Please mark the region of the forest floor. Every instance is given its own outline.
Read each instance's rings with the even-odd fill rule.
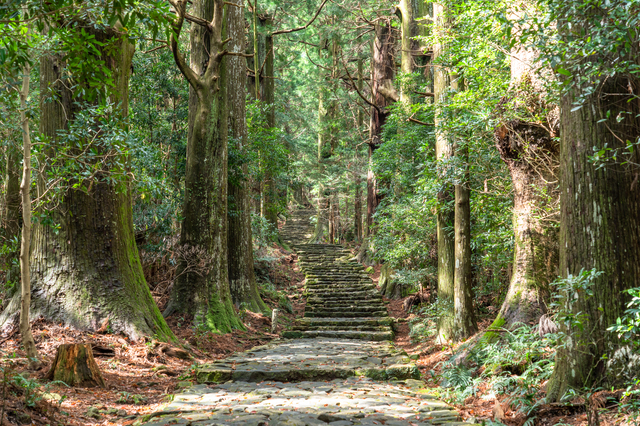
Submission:
[[[19,337],[16,333],[0,341],[0,426],[20,424],[51,425],[132,425],[139,416],[157,411],[168,401],[168,397],[193,384],[193,372],[195,365],[221,359],[273,340],[297,317],[301,317],[304,311],[303,278],[295,263],[296,255],[275,247],[271,253],[277,255],[265,274],[269,275],[278,292],[290,301],[293,313],[280,309],[284,316],[275,334],[270,334],[271,320],[262,314],[242,313],[242,320],[248,330],[228,334],[198,333],[190,326],[188,318],[174,316],[168,319],[169,325],[184,346],[191,348],[192,358],[185,361],[159,353],[151,341],[130,342],[127,338],[118,335],[86,333],[39,320],[34,323],[33,330],[38,349],[45,362],[44,367],[35,373],[28,371],[24,354],[19,348]],[[45,382],[43,378],[51,365],[57,347],[64,343],[92,343],[97,363],[107,384],[107,389],[69,387]],[[385,300],[391,316],[397,323],[395,344],[417,358],[416,362],[428,387],[437,387],[442,362],[450,358],[456,347],[438,345],[432,340],[413,341],[409,335],[409,322],[416,314],[404,312],[402,300]],[[511,409],[509,397],[496,397],[480,386],[478,394],[466,399],[463,405],[454,405],[464,420],[473,422],[500,421],[506,425],[521,426],[526,422],[523,415]],[[587,425],[587,417],[583,404],[582,408],[543,406],[535,425]],[[600,425],[629,424],[613,409],[600,415]],[[271,308],[282,307],[282,299],[275,296],[265,300]],[[492,322],[486,317],[480,325],[483,330]],[[376,268],[372,278],[377,281],[380,268]]]

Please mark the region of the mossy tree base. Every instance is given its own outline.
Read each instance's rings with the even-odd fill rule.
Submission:
[[[89,189],[83,190],[68,187],[56,192],[45,186],[47,170],[38,181],[38,197],[56,196],[51,205],[56,207],[44,212],[48,220],[57,227],[34,222],[31,253],[32,319],[40,315],[47,320],[95,332],[107,319],[112,332],[120,332],[135,340],[145,336],[153,336],[162,340],[171,340],[175,338],[161,316],[145,281],[135,241],[129,183],[125,177],[114,183],[97,177],[89,182],[82,182]],[[57,149],[66,149],[59,133],[72,124],[78,111],[78,94],[64,83],[67,71],[63,55],[44,55],[40,61],[41,106],[40,111],[40,133],[49,140],[37,163],[46,168]],[[129,77],[134,49],[127,39],[111,29],[97,29],[90,26],[81,29],[91,32],[103,46],[103,53],[109,65],[114,87],[109,90],[112,102],[120,107],[113,109],[112,116],[121,118],[127,115]],[[10,324],[19,310],[21,296],[17,294],[0,316],[0,325]],[[73,184],[75,177],[67,176]]]
[[[232,76],[228,57],[224,51],[224,44],[237,45],[238,41],[229,31],[224,11],[225,6],[222,0],[195,1],[191,7],[186,3],[177,11],[178,17],[174,24],[171,45],[176,64],[190,85],[189,100],[189,131],[187,141],[187,150],[185,184],[185,195],[180,236],[180,244],[185,255],[179,260],[178,274],[174,284],[165,316],[175,312],[194,314],[194,325],[211,331],[224,333],[244,328],[233,306],[229,283],[228,218],[228,157],[229,103],[227,83]],[[178,42],[188,7],[192,15],[212,23],[210,27],[195,26],[190,32],[191,42],[190,65],[180,50]]]

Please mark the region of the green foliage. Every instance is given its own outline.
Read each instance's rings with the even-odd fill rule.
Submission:
[[[564,336],[573,334],[573,331],[583,329],[583,323],[587,313],[575,310],[576,302],[580,296],[584,301],[594,296],[592,288],[596,278],[604,273],[595,269],[589,270],[583,270],[575,276],[570,274],[565,278],[558,278],[551,286],[555,289],[551,306],[555,322],[561,325],[560,337],[558,343],[561,345],[571,341],[563,338]]]
[[[415,312],[417,315],[409,320],[410,331],[409,335],[412,340],[417,342],[437,336],[437,328],[438,320],[445,309],[442,305],[443,301],[438,299],[434,303],[423,305]]]
[[[125,391],[121,391],[118,398],[116,402],[124,404],[133,404],[138,405],[142,404],[146,402],[147,398],[142,395],[138,394],[134,394]]]
[[[377,177],[383,198],[376,211],[373,241],[378,259],[383,260],[393,268],[399,270],[408,268],[423,271],[423,275],[434,272],[434,253],[424,239],[435,233],[435,224],[432,212],[435,199],[427,187],[428,183],[415,177],[426,174],[433,159],[433,152],[430,147],[435,139],[433,128],[412,123],[407,123],[405,113],[398,107],[387,120],[383,134],[384,143],[375,152],[373,158],[373,170]],[[415,112],[420,120],[433,121],[433,112],[423,106],[417,105]]]
[[[28,407],[35,407],[37,403],[47,396],[47,392],[51,386],[62,385],[67,386],[64,382],[58,381],[52,381],[43,385],[36,380],[23,375],[26,373],[18,374],[11,365],[0,366],[0,373],[2,376],[0,383],[1,392],[11,391],[24,399],[24,405]],[[66,398],[66,396],[62,396],[56,400],[60,406]]]
[[[622,365],[617,368],[622,368],[621,374],[626,376],[628,385],[625,390],[620,406],[620,410],[630,414],[630,419],[637,424],[640,420],[640,373],[637,371],[640,366],[640,287],[625,290],[632,297],[627,305],[627,309],[622,317],[617,319],[616,323],[607,329],[608,331],[616,333],[623,344],[628,345],[617,352],[609,362],[610,367],[613,361],[614,362],[622,355],[623,360]]]
[[[66,129],[59,130],[55,142],[38,136],[34,145],[34,155],[41,161],[46,161],[46,164],[38,164],[45,172],[46,186],[49,191],[59,197],[70,188],[87,192],[100,181],[116,187],[129,178],[127,159],[130,149],[136,145],[136,141],[126,129],[126,121],[118,112],[119,105],[108,103],[94,105],[85,103],[77,104],[78,111]],[[49,199],[59,199],[52,195]],[[51,150],[52,145],[56,147],[55,151]]]
[[[254,255],[258,255],[257,258],[262,253],[267,246],[277,240],[278,233],[272,224],[267,221],[265,217],[252,213],[251,216],[252,235],[253,239]]]
[[[6,279],[4,283],[4,287],[0,293],[0,306],[2,306],[2,296],[6,295],[10,297],[13,293],[20,285],[19,274],[14,274],[13,271],[19,271],[19,259],[17,256],[20,251],[20,241],[19,236],[15,235],[13,239],[9,240],[5,240],[0,248],[0,259],[6,260],[4,264],[0,266],[0,270],[6,271]]]
[[[263,185],[263,191],[267,191],[269,186],[264,184],[268,181],[274,181],[275,194],[268,194],[270,201],[278,200],[279,204],[274,206],[278,212],[284,211],[286,204],[286,200],[278,196],[281,191],[286,189],[290,180],[289,150],[290,142],[287,135],[278,128],[269,128],[267,120],[268,107],[261,102],[247,103],[247,125],[249,146],[245,153],[246,159],[236,154],[239,159],[234,162],[235,169],[231,174],[233,181],[240,182],[246,180],[238,166],[246,162],[248,166],[248,172],[251,181]]]
[[[144,249],[148,253],[164,254],[169,245],[165,244],[177,230],[175,226],[179,223],[183,197],[183,183],[185,174],[188,119],[188,103],[189,91],[187,83],[174,65],[171,53],[168,49],[157,50],[151,53],[145,53],[140,50],[152,47],[150,43],[145,41],[140,43],[140,49],[133,57],[133,70],[130,86],[130,115],[131,131],[137,139],[137,144],[131,155],[132,166],[135,171],[132,188],[134,224],[135,231],[146,235]]]
[[[640,67],[637,63],[637,44],[640,39],[640,34],[637,30],[640,17],[640,4],[634,0],[589,1],[539,0],[537,14],[525,14],[513,23],[528,29],[511,41],[530,42],[541,54],[541,60],[558,74],[562,85],[562,90],[567,90],[573,87],[579,88],[581,95],[575,102],[576,109],[582,106],[585,99],[595,92],[600,82],[618,75],[639,75]]]
[[[607,330],[618,334],[618,337],[624,342],[630,343],[636,347],[636,349],[640,349],[640,286],[623,291],[631,296],[631,300],[628,302],[626,310],[623,317],[617,319],[616,324],[611,326]]]
[[[272,300],[277,301],[278,307],[284,310],[288,313],[293,314],[293,306],[286,293],[278,290],[271,282],[264,282],[259,284],[261,295]]]
[[[501,330],[501,340],[483,345],[481,349],[472,353],[469,362],[477,367],[481,374],[475,374],[474,369],[450,362],[444,364],[441,384],[446,390],[445,395],[452,400],[460,402],[469,396],[476,394],[479,383],[487,383],[490,391],[497,395],[506,395],[510,397],[512,407],[522,412],[528,417],[534,414],[536,409],[544,402],[543,394],[540,390],[542,383],[549,379],[553,371],[555,351],[549,351],[550,339],[540,339],[534,327],[520,325],[511,330]]]

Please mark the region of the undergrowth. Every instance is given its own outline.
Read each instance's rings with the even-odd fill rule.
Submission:
[[[544,394],[541,390],[543,384],[553,373],[553,357],[555,353],[550,347],[555,336],[551,335],[541,339],[534,327],[520,324],[513,331],[503,330],[503,337],[496,342],[481,344],[479,349],[473,351],[465,363],[456,364],[456,360],[446,361],[442,366],[441,384],[444,398],[452,402],[461,403],[470,396],[477,396],[482,383],[485,391],[494,397],[502,395],[509,396],[511,406],[529,417],[544,401]]]
[[[441,374],[437,377],[440,387],[438,396],[451,403],[462,404],[471,397],[481,396],[488,400],[506,400],[510,408],[523,414],[526,426],[535,424],[537,411],[546,401],[545,383],[552,377],[556,350],[567,342],[565,330],[583,327],[584,314],[574,314],[575,292],[582,291],[588,296],[592,294],[592,281],[601,273],[594,270],[582,271],[578,275],[556,280],[553,284],[554,292],[550,306],[551,317],[556,324],[560,324],[559,331],[541,337],[537,326],[517,324],[510,329],[494,330],[501,336],[494,340],[483,337],[472,349],[441,363]],[[627,418],[628,424],[640,425],[640,288],[634,288],[626,291],[630,297],[625,313],[608,330],[620,337],[620,347],[604,360],[610,373],[624,380],[626,385],[622,390],[608,389],[597,386],[580,389],[570,389],[561,401],[586,401],[586,406],[592,404],[592,396],[605,397],[613,392],[621,396],[615,398],[619,414]],[[420,341],[435,337],[437,333],[437,321],[441,311],[436,303],[416,309],[417,316],[409,320],[411,340]],[[596,410],[605,408],[597,405]]]

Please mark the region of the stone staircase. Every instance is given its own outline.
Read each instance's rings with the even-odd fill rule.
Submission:
[[[310,220],[311,216],[315,216],[316,212],[314,209],[295,209],[286,221],[285,225],[279,232],[282,240],[290,246],[302,244],[306,243],[312,236],[314,228]]]
[[[149,426],[186,425],[200,426],[213,425],[248,426],[275,425],[306,426],[370,426],[374,425],[405,426],[417,425],[472,426],[461,422],[458,413],[451,407],[432,396],[420,378],[420,371],[405,351],[394,346],[393,342],[379,342],[393,337],[386,310],[370,279],[359,264],[350,261],[350,253],[339,245],[305,245],[312,228],[309,218],[314,212],[297,210],[280,234],[298,253],[300,266],[306,274],[308,304],[305,315],[297,328],[282,337],[304,337],[327,336],[308,339],[275,340],[268,344],[196,367],[195,376],[199,384],[176,395],[162,410],[143,415],[136,423]]]
[[[379,293],[361,264],[350,260],[352,256],[348,250],[339,245],[317,244],[305,244],[312,226],[308,219],[314,211],[297,210],[287,222],[281,233],[283,239],[297,252],[299,266],[306,276],[305,293],[307,300],[304,316],[292,330],[283,334],[284,338],[322,337],[369,340],[374,341],[393,340],[392,320],[388,315],[387,310]]]

